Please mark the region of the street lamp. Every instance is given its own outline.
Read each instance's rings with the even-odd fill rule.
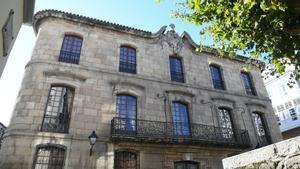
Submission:
[[[95,132],[96,131],[93,131],[88,138],[89,138],[90,144],[91,145],[90,152],[90,157],[92,155],[92,151],[94,144],[95,144],[98,137]]]

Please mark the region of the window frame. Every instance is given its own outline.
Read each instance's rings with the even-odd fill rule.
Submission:
[[[83,43],[83,37],[75,34],[67,33],[68,34],[64,34],[64,35],[60,51],[58,58],[59,63],[60,62],[74,64],[79,64],[80,60]],[[77,43],[76,40],[80,40],[80,45],[78,46],[73,45]],[[74,48],[80,48],[78,49],[80,50],[76,49],[75,53],[74,51]],[[67,38],[71,38],[73,40],[67,40]],[[67,50],[63,48],[71,48]],[[70,42],[67,42],[68,41]]]
[[[257,96],[257,93],[255,88],[253,79],[250,73],[249,72],[241,71],[240,73],[240,77],[241,77],[244,88],[246,94],[252,96]],[[246,86],[243,76],[244,74],[247,78],[247,80],[249,84],[246,84],[251,86]]]
[[[116,95],[116,110],[117,124],[121,126],[116,127],[119,128],[117,129],[128,134],[135,134],[137,131],[137,121],[138,107],[137,109],[138,98],[135,96],[130,94],[124,93],[120,93]],[[121,111],[126,111],[125,117],[119,116],[121,115],[119,111],[119,109],[120,105],[118,105],[119,99],[119,97],[126,97],[126,101],[125,105],[126,109]],[[129,117],[130,115],[128,111],[129,111],[127,105],[128,107],[128,102],[127,98],[131,98],[134,99],[135,103],[135,108],[134,106],[135,112],[133,113],[135,113],[133,117]],[[125,128],[123,127],[124,125],[125,127]]]
[[[46,105],[44,111],[43,119],[42,122],[41,126],[40,131],[45,132],[62,133],[68,133],[71,121],[71,117],[75,95],[75,88],[71,87],[67,85],[56,84],[52,84],[54,85],[51,85],[48,93]],[[53,87],[54,89],[55,87],[59,87],[66,88],[67,92],[68,90],[71,92],[72,96],[71,105],[69,105],[69,111],[67,115],[67,119],[62,119],[64,120],[68,120],[67,124],[65,124],[65,128],[60,130],[61,129],[50,129],[46,127],[44,127],[45,121],[47,115],[46,114],[50,99],[50,95]],[[61,101],[62,96],[60,99],[59,106],[61,106],[62,102]],[[59,113],[59,109],[60,107],[58,107],[57,114]],[[55,118],[59,119],[60,118],[59,115]],[[51,115],[50,118],[51,120],[53,116],[53,115]],[[51,114],[52,114],[53,111],[51,111]],[[56,97],[56,95],[53,96]],[[56,91],[55,94],[57,93]],[[52,109],[53,110],[53,106]],[[65,114],[64,112],[63,114]]]
[[[137,49],[134,47],[127,45],[121,45],[119,49],[119,66],[118,71],[123,73],[136,74],[137,74]],[[134,55],[130,55],[129,56],[130,52],[129,50],[130,50],[134,51]],[[125,49],[127,50],[126,55],[122,54],[124,51],[121,50]],[[129,62],[131,61],[134,61],[134,63]],[[124,60],[126,61],[121,61]]]
[[[251,114],[251,116],[253,120],[254,127],[256,135],[259,137],[258,143],[263,144],[260,146],[263,146],[268,145],[272,143],[268,127],[267,122],[264,116],[264,113],[257,111],[253,111]],[[264,135],[263,135],[265,138],[266,139],[264,143],[264,140],[261,140],[261,137],[263,136],[260,136],[258,130],[255,119],[254,114],[258,115],[258,118],[259,116],[262,123],[262,126],[264,131]]]
[[[225,107],[221,106],[217,108],[217,118],[219,127],[220,127],[222,138],[227,139],[234,139],[235,137],[235,126],[233,117],[232,113],[232,109],[227,107]],[[223,127],[221,123],[220,112],[218,112],[222,110],[226,110],[227,114],[228,112],[228,116],[230,119],[230,127],[232,128],[224,127]],[[228,125],[227,123],[226,126]],[[228,124],[228,121],[227,122]]]
[[[171,81],[175,82],[184,83],[186,82],[185,75],[184,67],[183,58],[175,55],[175,56],[173,55],[171,56],[169,56],[169,69],[170,77]],[[171,61],[173,59],[177,61],[179,61],[180,65],[179,70],[180,68],[181,72],[172,70]],[[178,69],[177,67],[176,69]]]
[[[119,159],[121,158],[116,158],[118,157],[117,155],[118,153],[118,155],[122,153],[124,155],[126,153],[130,155],[134,155],[135,157],[135,168],[133,169],[139,169],[139,164],[138,153],[134,151],[126,150],[117,150],[119,151],[115,151],[114,154],[114,164],[113,168],[116,169],[123,169],[119,167],[121,166],[117,166],[116,164],[118,163],[116,163],[118,159]],[[124,160],[122,160],[123,162],[121,163],[124,163]],[[118,164],[120,164],[119,161]],[[128,168],[131,169],[133,168]],[[125,169],[127,169],[126,167]]]
[[[39,155],[38,157],[39,150],[45,148],[43,149],[48,148],[52,148],[52,150],[55,149],[63,151],[63,155],[62,159],[63,165],[62,163],[61,169],[63,169],[65,167],[67,152],[67,147],[63,145],[47,143],[48,144],[40,144],[36,146],[35,153],[33,158],[32,168],[35,169],[37,162]],[[47,167],[49,167],[49,163],[48,162]],[[50,154],[49,159],[51,156]],[[47,161],[50,162],[50,160]]]
[[[175,101],[177,100],[173,101],[172,100],[171,111],[172,124],[173,132],[174,136],[179,137],[191,137],[192,135],[191,124],[190,119],[189,108],[189,104],[181,101]],[[174,118],[175,112],[174,108],[174,104],[178,104],[184,106],[185,106],[186,111],[186,120],[188,121],[184,121],[184,119],[182,119],[182,116],[185,116],[181,114],[180,117],[179,117],[181,121],[176,121],[175,123]],[[180,124],[179,129],[180,129],[178,132],[178,127],[177,123],[182,123],[184,124]],[[187,133],[183,133],[186,131],[182,128],[186,128],[188,129]],[[177,112],[177,114],[180,113],[182,112]],[[178,133],[179,131],[179,135]]]
[[[219,90],[226,90],[225,80],[224,80],[222,67],[219,65],[212,63],[210,64],[209,65],[209,69],[212,85],[213,88]],[[212,68],[214,68],[219,71],[218,72],[219,79],[214,78],[212,70]]]

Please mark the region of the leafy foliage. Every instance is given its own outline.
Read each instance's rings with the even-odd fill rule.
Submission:
[[[200,31],[202,35],[207,33],[213,38],[213,47],[219,49],[220,54],[222,55],[226,52],[233,57],[240,51],[251,58],[259,59],[272,64],[275,66],[269,67],[269,75],[277,75],[282,74],[287,66],[293,66],[294,68],[293,78],[300,79],[300,53],[299,49],[300,45],[300,39],[299,35],[291,33],[286,27],[286,24],[289,20],[291,15],[291,11],[287,6],[286,1],[276,0],[177,0],[178,8],[175,13],[175,16],[189,22],[199,25],[205,25],[205,28]]]

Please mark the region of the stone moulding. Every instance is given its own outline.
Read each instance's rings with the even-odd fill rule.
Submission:
[[[53,76],[57,76],[68,77],[74,79],[76,79],[82,82],[86,81],[87,77],[79,75],[77,75],[73,73],[69,72],[57,71],[44,71],[43,73],[44,75],[49,77]]]

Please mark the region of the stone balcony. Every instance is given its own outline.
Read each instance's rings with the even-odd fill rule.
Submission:
[[[181,123],[177,122],[177,123],[157,121],[142,120],[138,119],[120,118],[114,117],[111,122],[111,138],[113,142],[134,142],[147,143],[170,144],[180,144],[193,145],[206,146],[217,147],[215,146],[223,147],[227,147],[243,149],[244,148],[249,148],[251,145],[249,137],[247,130],[233,129],[224,128],[200,124],[196,124],[192,123],[191,124]]]

